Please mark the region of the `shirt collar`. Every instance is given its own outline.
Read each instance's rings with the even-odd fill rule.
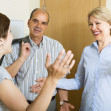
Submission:
[[[43,37],[43,38],[40,44],[39,43],[39,47],[41,47],[45,44],[46,38],[44,34]],[[33,41],[30,36],[29,34],[29,37],[30,43],[32,47],[38,47]]]
[[[98,41],[96,41],[92,43],[97,49],[98,47]]]
[[[98,41],[96,41],[92,43],[97,49],[98,47]],[[110,44],[105,47],[111,47],[111,42]]]

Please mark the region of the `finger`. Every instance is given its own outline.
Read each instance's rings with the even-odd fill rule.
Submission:
[[[71,54],[65,63],[64,66],[68,67],[70,62],[71,62],[72,59],[74,55],[72,54]]]
[[[72,69],[73,65],[74,67],[75,61],[76,60],[72,60],[72,61],[68,68],[69,70]]]
[[[23,47],[24,42],[22,40],[21,44]]]
[[[54,63],[54,65],[58,65],[60,62],[65,52],[65,49],[62,49],[60,53],[56,59]]]
[[[45,76],[44,78],[40,78],[35,81],[37,82],[45,81],[46,80]]]
[[[70,109],[74,109],[74,106],[70,104]]]
[[[29,88],[36,88],[36,85],[34,85]]]
[[[40,83],[39,82],[36,86],[36,87],[40,87]]]
[[[50,64],[50,56],[48,52],[46,59],[45,67],[48,68]]]
[[[27,42],[23,43],[26,45],[31,45]]]
[[[38,90],[42,88],[40,87],[34,87],[30,88],[30,90]]]
[[[40,78],[35,81],[38,82],[39,82],[43,80],[43,78]]]
[[[62,67],[66,62],[71,55],[73,53],[69,50],[66,54],[62,60],[60,64],[60,67]]]
[[[40,92],[41,88],[34,88],[36,89],[31,89],[30,92],[35,92],[36,93]]]
[[[23,44],[28,47],[30,47],[30,44],[28,43]]]
[[[39,94],[41,90],[36,92],[38,93]]]
[[[29,43],[25,43],[24,46],[24,47],[29,48],[30,48],[30,44]]]

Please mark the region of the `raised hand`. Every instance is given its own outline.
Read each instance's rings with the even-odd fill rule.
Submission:
[[[73,56],[74,56],[71,51],[68,51],[64,57],[63,56],[65,52],[64,48],[60,53],[59,56],[58,56],[53,64],[50,64],[50,56],[51,55],[47,54],[46,63],[45,65],[48,71],[48,77],[50,77],[56,79],[57,81],[61,78],[65,76],[65,73],[66,75],[69,71],[70,70],[71,70],[74,65],[75,61],[76,60],[72,60]]]
[[[24,60],[26,60],[28,57],[30,53],[30,45],[31,44],[27,43],[22,42],[21,45],[21,52],[20,57]]]

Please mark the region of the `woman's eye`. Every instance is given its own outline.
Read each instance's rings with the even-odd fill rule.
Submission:
[[[95,24],[101,24],[99,22]]]
[[[92,26],[94,24],[89,24],[89,26]]]

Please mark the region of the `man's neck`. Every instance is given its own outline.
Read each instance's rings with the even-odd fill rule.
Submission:
[[[43,40],[43,36],[41,37],[32,37],[30,34],[30,37],[37,46],[39,46],[39,45],[42,41]]]

